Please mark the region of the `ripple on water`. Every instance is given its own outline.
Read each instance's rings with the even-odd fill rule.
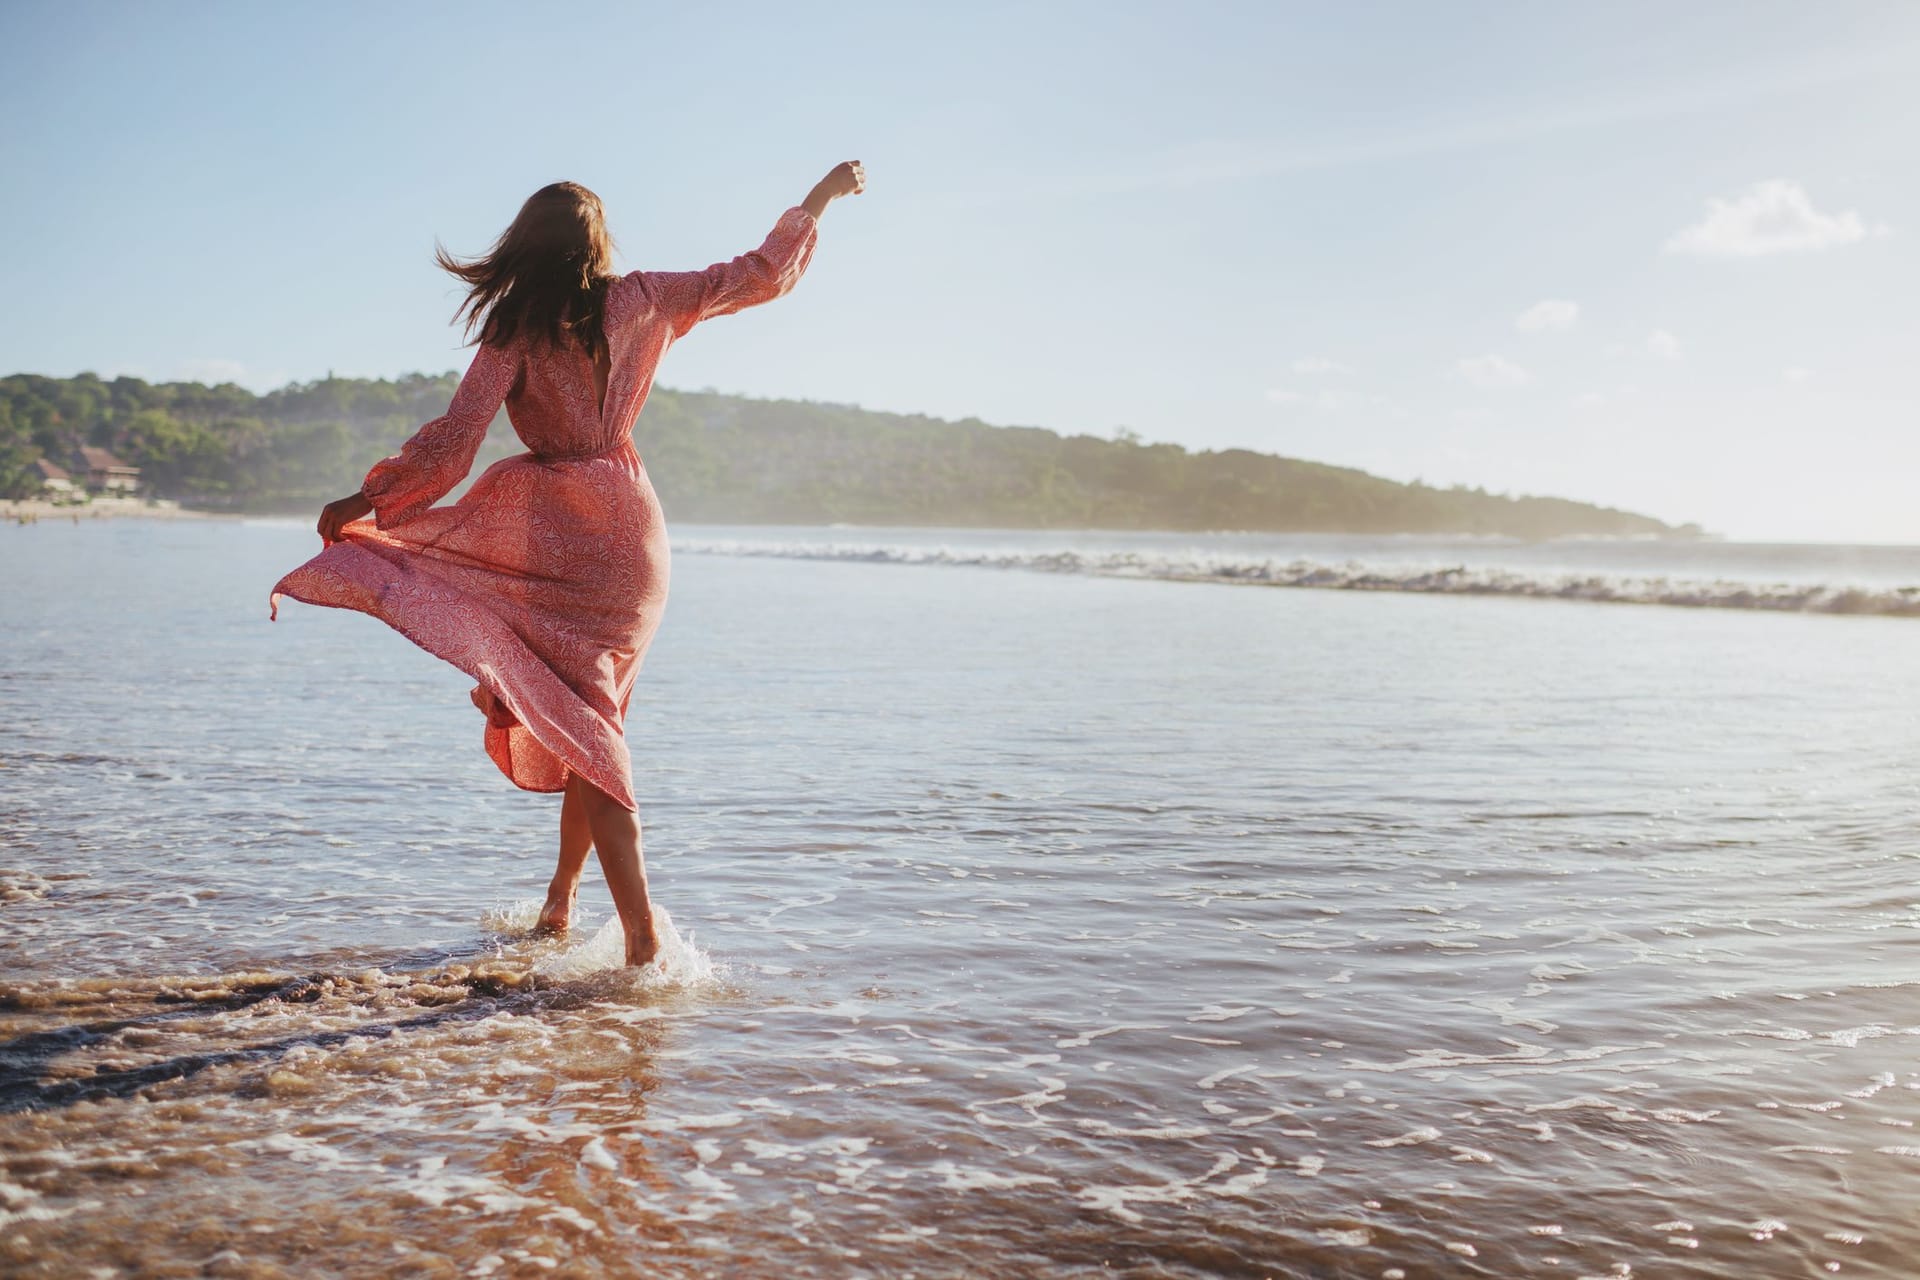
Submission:
[[[1920,629],[1852,620],[1277,592],[884,566],[706,559],[684,581],[633,708],[653,880],[673,909],[658,970],[629,975],[596,878],[574,936],[532,937],[533,901],[479,913],[547,874],[556,803],[508,789],[475,747],[464,683],[352,618],[296,609],[266,634],[256,592],[312,535],[260,525],[237,537],[181,528],[179,560],[143,540],[79,529],[57,567],[0,552],[0,592],[31,591],[73,625],[26,629],[0,609],[9,663],[37,676],[8,682],[0,917],[0,1269],[265,1274],[979,1275],[1307,1275],[1909,1275],[1919,987],[1897,976],[1918,911],[1899,885],[1914,833]],[[112,609],[168,622],[104,663],[85,638],[112,634]],[[381,727],[343,751],[338,722],[378,710]],[[207,581],[182,611],[182,574]]]

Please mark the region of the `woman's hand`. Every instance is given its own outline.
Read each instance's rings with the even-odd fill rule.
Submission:
[[[861,161],[854,160],[840,163],[822,179],[821,185],[827,187],[830,198],[863,192],[865,185],[865,172]]]
[[[817,219],[823,215],[826,205],[832,200],[845,195],[862,193],[865,188],[865,172],[861,161],[855,160],[838,164],[817,184],[802,205]]]
[[[340,540],[340,532],[343,526],[370,513],[373,509],[372,503],[359,491],[352,495],[327,504],[321,514],[317,527],[324,544],[329,546]]]

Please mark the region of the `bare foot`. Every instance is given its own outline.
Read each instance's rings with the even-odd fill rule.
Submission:
[[[658,932],[650,925],[644,933],[629,932],[625,935],[626,965],[630,967],[644,966],[652,961],[658,954],[660,948]]]
[[[550,887],[548,898],[536,922],[535,931],[544,934],[556,934],[569,932],[575,901],[575,889],[562,892],[559,888]]]

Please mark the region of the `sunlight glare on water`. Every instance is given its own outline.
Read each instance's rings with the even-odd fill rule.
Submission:
[[[465,679],[365,617],[290,605],[266,622],[266,587],[312,548],[296,524],[104,522],[0,529],[0,713],[0,1269],[12,1274],[313,1274],[982,1275],[1301,1276],[1909,1275],[1916,1250],[1920,890],[1920,623],[1900,618],[1242,587],[952,564],[686,552],[629,718],[651,877],[668,923],[661,966],[629,973],[603,882],[591,869],[571,936],[531,932],[552,862],[557,798],[514,791],[485,758]],[[685,531],[709,550],[740,531]]]

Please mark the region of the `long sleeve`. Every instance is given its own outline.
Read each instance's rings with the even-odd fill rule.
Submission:
[[[367,474],[360,491],[373,504],[377,528],[385,530],[415,518],[453,488],[468,473],[489,426],[518,377],[520,360],[517,342],[508,350],[482,343],[451,400],[447,414],[423,424],[396,454],[377,462]]]
[[[771,301],[790,291],[806,270],[818,240],[818,220],[802,206],[796,205],[783,212],[760,248],[696,272],[636,272],[646,296],[669,317],[676,339],[700,321]]]

